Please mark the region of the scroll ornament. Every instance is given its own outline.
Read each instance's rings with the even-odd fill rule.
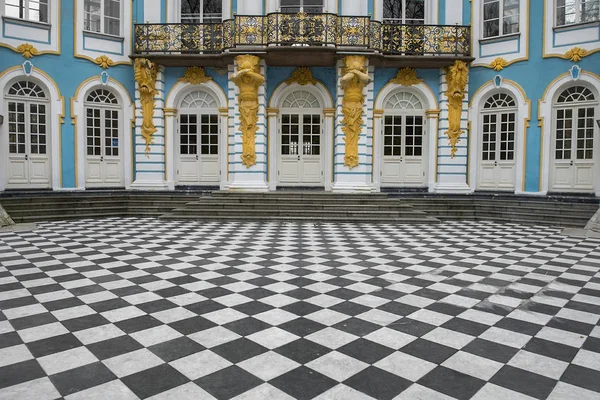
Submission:
[[[398,84],[404,86],[410,86],[424,82],[423,79],[418,78],[416,71],[414,69],[407,67],[408,68],[403,68],[399,70],[395,78],[391,79],[390,83]]]
[[[103,55],[98,57],[94,60],[95,63],[101,67],[101,68],[106,69],[113,66],[115,62],[108,57],[109,56]]]
[[[39,52],[34,46],[29,43],[25,43],[20,45],[17,47],[17,52],[21,53],[21,55],[27,59],[28,59],[39,54]]]
[[[344,59],[344,66],[342,70],[341,86],[344,91],[344,95],[342,101],[342,112],[344,116],[342,123],[342,130],[345,135],[345,150],[344,165],[351,169],[359,165],[358,158],[358,143],[361,131],[363,107],[365,100],[363,89],[371,80],[366,70],[366,57],[362,56],[346,56]]]
[[[468,80],[468,68],[466,63],[462,61],[456,61],[454,64],[446,69],[446,77],[447,89],[445,94],[448,99],[448,115],[449,129],[445,132],[448,137],[451,148],[451,157],[454,158],[457,150],[456,146],[459,141],[460,135],[464,132],[460,127],[463,100],[465,96],[466,87]]]
[[[564,56],[564,58],[568,59],[573,62],[577,62],[581,61],[582,58],[588,55],[588,51],[584,49],[577,47],[573,47],[573,48],[566,52]]]
[[[505,68],[508,64],[508,63],[505,59],[501,57],[498,57],[492,61],[489,65],[489,67],[496,71],[500,71]]]
[[[138,90],[140,94],[143,121],[141,129],[146,145],[145,151],[147,157],[150,151],[150,146],[153,142],[153,135],[157,130],[153,122],[155,101],[154,96],[159,93],[156,89],[156,82],[158,71],[158,66],[146,59],[140,58],[136,58],[134,64],[134,75],[135,79],[138,84]]]
[[[316,84],[317,80],[314,78],[310,69],[306,67],[300,67],[293,71],[290,78],[285,81],[287,84],[297,83],[303,86],[309,84]]]
[[[259,87],[265,82],[265,78],[260,75],[259,57],[252,55],[241,55],[236,57],[238,71],[231,76],[231,80],[239,87],[240,93],[238,97],[238,101],[240,113],[240,130],[242,134],[242,163],[248,168],[256,164],[256,141],[255,136],[258,129],[257,125],[258,121],[258,111],[259,107],[258,94]]]
[[[192,84],[198,84],[205,83],[212,80],[212,78],[206,75],[204,68],[196,66],[192,66],[187,68],[185,72],[183,77],[178,80]]]

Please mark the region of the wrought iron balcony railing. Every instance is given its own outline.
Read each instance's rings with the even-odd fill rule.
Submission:
[[[272,13],[264,16],[238,16],[220,23],[196,24],[136,24],[134,52],[138,55],[152,54],[217,53],[236,48],[286,46],[325,46],[333,48],[358,48],[391,55],[444,55],[470,57],[470,27],[455,25],[405,25],[387,22],[383,23],[372,20],[368,17],[341,16],[327,13],[315,14],[300,13],[296,14],[282,13]]]

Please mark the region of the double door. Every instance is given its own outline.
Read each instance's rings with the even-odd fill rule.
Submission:
[[[120,187],[124,186],[123,168],[120,151],[119,122],[119,109],[107,108],[86,107],[86,182],[85,184],[87,188],[101,187]]]
[[[425,184],[425,172],[424,119],[423,115],[396,114],[398,115],[384,115],[383,140],[383,151],[381,175],[381,183],[385,186],[421,186]]]
[[[479,167],[479,180],[478,189],[485,190],[515,190],[515,148],[516,116],[516,112],[509,111],[482,115],[483,120]]]
[[[321,115],[316,113],[283,113],[281,117],[280,140],[279,146],[280,150],[278,178],[279,183],[283,185],[323,185],[322,146],[322,132]]]
[[[218,184],[220,179],[219,158],[219,115],[216,113],[181,112],[179,116],[179,144],[178,142],[179,153],[177,175],[177,180],[180,185],[211,185]]]
[[[8,100],[8,132],[9,136],[8,153],[8,188],[50,188],[50,176],[49,143],[47,129],[47,104],[29,101]]]
[[[551,176],[551,191],[589,192],[594,190],[594,148],[595,144],[594,135],[594,107],[575,107],[571,108],[557,109],[552,147],[553,161]]]

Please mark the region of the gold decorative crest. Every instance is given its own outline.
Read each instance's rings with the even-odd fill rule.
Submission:
[[[185,72],[183,77],[178,80],[186,82],[193,84],[199,84],[207,82],[212,80],[212,78],[206,75],[204,68],[196,66],[192,66],[187,68]]]
[[[489,67],[496,71],[500,71],[505,68],[508,64],[508,62],[504,59],[502,57],[498,57],[492,61],[489,65]]]
[[[588,51],[584,49],[577,47],[573,47],[573,48],[566,52],[564,56],[564,58],[568,59],[573,62],[577,62],[581,60],[584,57],[588,55]]]
[[[265,78],[261,75],[259,66],[260,58],[253,55],[241,55],[236,57],[237,65],[237,72],[232,75],[230,79],[239,87],[240,92],[238,96],[238,101],[240,113],[240,130],[242,134],[242,163],[248,168],[256,164],[256,134],[257,130],[259,102],[258,99],[258,88],[265,82]]]
[[[408,67],[404,68],[398,70],[396,77],[390,80],[391,83],[397,84],[405,86],[410,86],[424,82],[422,78],[418,78],[416,70]]]
[[[158,66],[146,59],[140,58],[136,58],[134,64],[134,75],[135,79],[138,84],[138,90],[140,94],[143,121],[141,129],[143,138],[145,139],[146,146],[145,150],[147,157],[150,151],[150,145],[153,140],[153,135],[157,130],[153,122],[155,101],[154,96],[159,93],[156,89],[156,81],[158,73]]]
[[[36,55],[39,53],[37,49],[32,45],[28,43],[20,44],[17,48],[17,52],[21,53],[22,56],[28,59]]]
[[[317,83],[317,80],[314,78],[310,69],[306,67],[300,67],[293,71],[290,78],[285,81],[287,84],[297,83],[300,85],[304,85],[311,84],[313,85]]]
[[[446,77],[447,89],[445,94],[448,99],[448,113],[449,129],[445,132],[448,137],[451,148],[451,157],[454,158],[457,150],[456,146],[459,141],[460,135],[464,132],[460,127],[463,100],[465,96],[465,91],[468,80],[468,68],[466,62],[456,60],[454,64],[446,69]]]
[[[345,150],[344,165],[351,169],[359,165],[358,154],[358,143],[361,132],[363,108],[365,97],[363,91],[365,86],[370,82],[370,78],[367,72],[366,66],[367,58],[364,56],[346,56],[344,59],[344,66],[342,69],[341,85],[344,91],[344,95],[342,101],[342,110],[344,117],[342,121],[342,130],[345,135]]]
[[[110,58],[105,55],[104,55],[97,57],[94,62],[98,65],[104,69],[106,69],[114,65],[114,62]]]

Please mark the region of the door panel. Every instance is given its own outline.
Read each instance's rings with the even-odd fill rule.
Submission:
[[[573,166],[574,182],[574,189],[588,191],[592,191],[594,188],[594,163],[587,163],[579,162]]]
[[[381,181],[383,185],[401,185],[420,186],[425,183],[424,130],[424,124],[423,116],[417,115],[406,115],[387,115],[384,117],[383,138],[383,152],[381,172]]]
[[[282,114],[280,125],[279,157],[278,183],[286,185],[311,185],[323,183],[321,146],[321,116],[317,114]]]
[[[514,181],[515,177],[515,167],[514,163],[501,163],[497,167],[497,187],[500,189],[514,189],[515,185]]]
[[[219,118],[218,114],[183,113],[179,117],[179,126],[178,145],[179,149],[177,182],[186,185],[211,184],[218,184],[220,180],[220,171],[218,147],[219,133]]]
[[[479,150],[478,183],[478,189],[487,190],[502,190],[511,191],[515,189],[515,149],[516,115],[515,111],[504,111],[506,112],[486,113],[482,114],[481,141],[481,146]]]
[[[218,155],[203,155],[200,160],[200,169],[201,173],[200,180],[203,182],[219,182],[219,159]]]
[[[303,125],[302,128],[303,135],[300,173],[302,177],[300,181],[303,183],[312,183],[317,184],[322,182],[321,151],[321,120],[320,115],[313,115],[309,114],[302,116]]]
[[[8,184],[15,185],[26,185],[28,182],[28,163],[23,156],[15,155],[10,155],[9,158],[9,177]]]
[[[491,190],[496,188],[496,182],[495,167],[493,163],[488,162],[480,165],[480,183],[479,185],[481,189],[486,189]]]

